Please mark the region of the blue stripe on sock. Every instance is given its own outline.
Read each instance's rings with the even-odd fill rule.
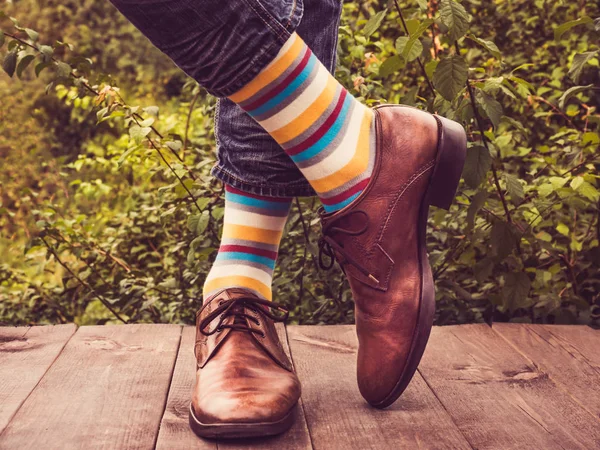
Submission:
[[[332,142],[340,131],[347,118],[352,100],[351,96],[347,95],[341,110],[336,120],[329,130],[314,144],[298,154],[291,156],[291,159],[296,163],[302,162],[316,156]]]
[[[233,193],[226,191],[225,194],[226,201],[230,201],[234,203],[238,203],[243,205],[274,210],[288,211],[289,207],[289,203],[281,202],[276,202],[265,200],[258,199],[251,197]]]
[[[362,191],[360,191],[355,194],[344,200],[336,204],[330,205],[323,205],[324,209],[328,213],[340,210],[341,209],[349,204],[360,195]]]
[[[248,112],[252,116],[258,116],[263,114],[275,107],[294,92],[309,76],[316,64],[317,60],[313,53],[310,57],[304,69],[298,75],[284,90],[261,106]]]
[[[241,252],[219,252],[216,257],[216,261],[223,260],[233,260],[248,261],[264,265],[274,271],[275,265],[275,261],[267,257]]]

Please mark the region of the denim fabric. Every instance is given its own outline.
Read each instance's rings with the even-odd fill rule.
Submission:
[[[313,196],[315,192],[294,163],[269,134],[238,106],[228,99],[224,98],[218,101],[215,123],[215,132],[217,143],[218,162],[212,171],[213,175],[224,182],[246,192],[267,196],[291,197],[298,196]],[[303,17],[296,31],[325,66],[332,72],[335,68],[338,30],[342,4],[341,0],[303,0],[304,6]]]
[[[303,14],[303,0],[111,0],[112,4],[129,20],[160,50],[172,59],[174,63],[216,97],[223,97],[233,94],[255,77],[276,55],[281,47],[298,26]]]
[[[343,0],[110,0],[112,4],[160,50],[172,59],[174,63],[216,97],[226,97],[236,92],[250,81],[273,59],[292,33],[296,31],[325,66],[332,72],[335,66],[338,27]],[[260,195],[286,197],[315,195],[313,190],[292,161],[281,148],[254,120],[228,99],[220,98],[215,119],[218,161],[212,172],[220,180],[243,191]]]

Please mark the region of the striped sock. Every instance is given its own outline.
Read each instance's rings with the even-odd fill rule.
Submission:
[[[374,115],[372,110],[361,104],[329,73],[298,35],[294,33],[281,49],[275,59],[244,87],[228,98],[237,103],[261,125],[283,148],[299,168],[319,196],[327,213],[336,211],[344,207],[357,197],[367,185],[373,170],[375,150]]]
[[[271,282],[281,238],[290,208],[291,199],[287,198],[264,197],[242,192],[230,186],[226,185],[223,235],[217,257],[206,279],[203,290],[204,299],[224,288],[241,287],[248,288],[267,300],[272,300]]]

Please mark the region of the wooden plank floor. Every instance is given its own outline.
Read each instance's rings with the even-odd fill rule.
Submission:
[[[509,324],[434,327],[431,340],[415,378],[399,401],[384,411],[369,408],[359,395],[355,379],[356,339],[353,326],[279,326],[280,336],[303,384],[300,415],[292,430],[274,438],[239,441],[214,441],[198,439],[188,428],[187,417],[191,390],[195,379],[193,350],[194,328],[175,325],[76,326],[70,325],[10,328],[0,326],[0,449],[69,449],[73,448],[140,449],[369,449],[600,449],[600,331],[588,327]]]

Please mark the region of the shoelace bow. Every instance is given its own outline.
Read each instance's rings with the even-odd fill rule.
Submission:
[[[333,232],[344,234],[350,236],[358,236],[364,233],[368,229],[369,223],[369,216],[364,210],[354,210],[345,215],[341,216],[323,227],[323,236],[318,240],[319,251],[318,258],[319,266],[324,270],[328,270],[332,268],[336,259],[335,252],[342,256],[343,260],[337,260],[341,267],[348,262],[364,275],[379,284],[379,280],[350,255],[347,252],[341,245],[328,235]],[[341,219],[349,216],[353,214],[360,214],[364,216],[366,220],[362,228],[358,230],[351,230],[334,225]],[[330,259],[327,264],[323,258],[324,255]]]
[[[263,331],[245,324],[247,319],[257,325],[261,324],[255,317],[244,312],[246,308],[263,315],[276,322],[286,322],[290,311],[273,302],[253,297],[239,297],[232,299],[220,301],[218,306],[203,319],[199,325],[200,332],[206,336],[209,336],[226,328],[241,331],[260,334],[263,338],[265,336]],[[205,331],[216,317],[220,317],[216,327],[211,330]],[[234,317],[232,324],[223,324],[228,317]],[[283,315],[277,315],[271,312],[271,310],[276,310],[283,313]],[[209,302],[201,308],[200,314],[210,304]],[[236,319],[242,319],[238,322]]]

